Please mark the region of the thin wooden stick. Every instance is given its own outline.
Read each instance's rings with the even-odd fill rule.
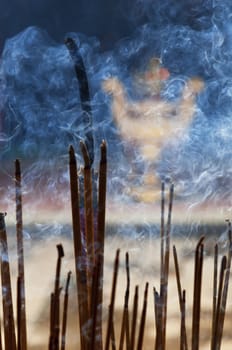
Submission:
[[[142,313],[141,317],[139,333],[138,337],[137,350],[142,350],[144,335],[145,324],[146,320],[147,303],[148,289],[149,285],[150,284],[146,283],[144,295],[144,299]]]
[[[181,310],[182,294],[182,289],[180,279],[179,265],[178,260],[177,253],[175,245],[173,245],[173,249],[174,263],[176,276],[177,286],[179,301],[179,305]]]
[[[204,248],[203,243],[204,237],[201,237],[197,245],[195,252],[195,265],[194,284],[193,305],[192,329],[192,350],[198,350],[199,348],[199,343],[200,323],[201,301],[201,293],[202,279],[203,257],[203,250]]]
[[[2,337],[2,328],[1,319],[0,321],[0,350],[3,350]]]
[[[75,154],[73,147],[71,146],[69,150],[70,183],[71,197],[72,214],[73,234],[74,247],[75,261],[76,272],[77,294],[79,313],[80,332],[81,340],[81,350],[88,350],[87,348],[85,332],[84,328],[87,323],[89,319],[88,297],[87,288],[87,284],[86,267],[83,263],[83,251],[80,224],[79,196],[77,169]]]
[[[180,343],[180,350],[187,350],[188,348],[187,338],[186,325],[186,293],[184,289],[183,291],[181,301],[181,326]]]
[[[211,350],[214,350],[214,342],[216,321],[216,311],[217,301],[217,297],[218,291],[217,293],[218,275],[218,245],[216,244],[214,248],[214,267],[213,286],[213,299],[212,316],[212,320],[211,339]]]
[[[154,298],[155,317],[156,333],[155,346],[155,350],[162,350],[163,348],[163,335],[162,331],[163,321],[163,307],[162,300],[159,294],[155,288],[153,288]]]
[[[22,350],[21,337],[21,321],[20,323],[21,317],[21,309],[22,311],[21,304],[21,299],[22,301],[21,294],[21,280],[19,276],[18,275],[17,282],[17,350]]]
[[[104,256],[105,226],[106,204],[106,197],[107,175],[107,146],[105,141],[102,141],[100,149],[101,155],[100,154],[99,175],[98,198],[98,207],[97,228],[97,232],[96,239],[95,243],[96,255],[101,255],[102,262],[99,280],[100,281],[98,289],[98,304],[99,302],[98,309],[97,324],[98,334],[98,345],[101,350],[102,346],[102,315],[103,293],[103,276]]]
[[[114,270],[112,286],[111,295],[111,299],[109,307],[109,311],[106,336],[105,346],[105,350],[109,350],[110,340],[112,333],[113,324],[114,308],[115,299],[116,291],[117,280],[119,263],[119,256],[120,250],[118,249],[116,253],[116,256],[114,266]]]
[[[162,342],[163,350],[165,350],[166,344],[166,333],[167,313],[167,309],[168,287],[169,265],[170,248],[170,244],[171,224],[172,210],[173,202],[174,186],[175,185],[171,184],[169,194],[169,199],[168,216],[166,228],[165,239],[165,245],[164,266],[164,271],[163,284],[161,284],[161,288],[160,295],[162,302],[162,309],[163,307],[162,314]]]
[[[215,350],[217,346],[218,339],[219,325],[220,327],[219,323],[221,308],[221,303],[223,287],[224,276],[226,268],[227,262],[227,257],[225,256],[224,255],[221,261],[220,272],[219,277],[218,288],[217,303],[215,317],[215,326],[213,340],[212,344],[212,348]]]
[[[19,342],[18,348],[25,350],[27,349],[27,340],[26,317],[26,307],[25,288],[24,265],[24,257],[23,234],[23,223],[22,204],[22,200],[21,177],[21,170],[20,161],[16,158],[15,165],[15,184],[16,196],[15,194],[16,202],[16,222],[17,244],[18,266],[18,274],[20,282],[19,284],[21,289],[19,292],[20,302],[20,307],[21,309],[19,313],[20,318],[18,321],[18,326],[20,322],[20,334],[18,334],[19,339],[18,340],[18,344]]]
[[[61,244],[58,244],[57,247],[58,256],[57,259],[56,274],[55,279],[54,292],[54,296],[52,304],[52,319],[51,334],[51,338],[50,342],[52,350],[59,350],[60,344],[59,345],[60,324],[60,290],[61,292],[60,283],[61,262],[64,255],[64,253],[63,248]]]
[[[49,347],[48,345],[49,350],[53,350],[53,337],[54,321],[54,292],[52,292],[50,296],[50,325],[49,342]]]
[[[1,254],[1,272],[2,290],[3,312],[3,322],[4,330],[5,346],[5,350],[16,350],[16,339],[14,323],[14,315],[13,308],[12,293],[10,271],[7,237],[5,223],[5,213],[0,213],[0,232]]]
[[[66,282],[64,299],[63,316],[62,322],[61,343],[61,350],[65,350],[66,342],[66,338],[67,320],[68,308],[69,292],[69,288],[71,276],[71,271],[69,271],[67,275],[67,279]]]
[[[79,48],[73,38],[69,37],[70,38],[66,38],[65,43],[69,51],[71,57],[74,63],[74,66],[77,79],[79,83],[79,90],[80,100],[83,112],[83,120],[85,135],[85,142],[88,150],[91,166],[94,161],[94,148],[93,127],[92,112],[89,85],[86,71],[82,56],[81,56]]]
[[[217,334],[216,345],[215,350],[220,350],[221,346],[223,330],[224,326],[224,321],[225,317],[227,300],[229,283],[230,274],[230,270],[228,267],[225,271],[224,284],[222,294],[220,309],[218,320],[218,327]]]
[[[160,285],[164,284],[163,283],[164,273],[164,229],[165,231],[164,223],[165,205],[165,184],[166,183],[162,182],[161,187],[161,218],[160,237],[160,279],[161,277]]]
[[[111,344],[111,348],[112,350],[116,350],[116,340],[115,333],[114,320],[112,320],[112,327],[110,337]]]
[[[87,259],[87,278],[88,300],[89,309],[90,309],[91,303],[91,296],[92,294],[91,289],[93,269],[95,257],[94,246],[94,216],[93,203],[92,180],[92,173],[91,164],[88,152],[85,143],[81,141],[80,143],[81,151],[83,156],[84,162],[84,197],[85,219],[85,235],[86,239]]]
[[[217,304],[215,307],[215,320],[213,325],[214,329],[212,330],[213,336],[212,334],[211,350],[219,350],[221,346],[222,337],[223,331],[227,300],[229,281],[230,276],[231,260],[231,225],[229,221],[228,228],[228,238],[229,244],[227,257],[223,256],[221,263],[221,267],[220,271],[219,280],[217,300]]]
[[[136,331],[137,318],[138,310],[138,304],[139,292],[139,288],[137,284],[135,288],[135,289],[133,305],[132,319],[131,326],[131,332],[130,341],[131,339],[130,346],[130,350],[133,350],[135,345]]]
[[[179,266],[176,248],[177,247],[173,246],[173,251],[175,270],[176,274],[177,288],[178,292],[179,302],[181,317],[181,327],[180,346],[180,350],[187,350],[188,347],[187,342],[186,322],[185,317],[185,309],[186,295],[185,290],[182,291],[181,283],[180,279],[180,275]]]
[[[227,268],[229,268],[229,270],[231,266],[232,252],[232,233],[231,222],[232,221],[228,220],[228,246],[227,263]]]
[[[92,299],[91,312],[91,319],[92,323],[91,328],[91,346],[90,350],[102,349],[102,339],[98,338],[101,337],[101,332],[99,336],[98,322],[99,312],[98,314],[99,302],[99,298],[98,300],[99,295],[98,290],[99,292],[99,284],[103,282],[100,279],[102,267],[102,256],[98,254],[95,264],[93,272],[92,285],[92,296],[91,301]]]
[[[129,324],[128,305],[129,301],[130,285],[130,278],[129,259],[129,255],[127,251],[126,254],[126,269],[127,283],[124,300],[123,316],[122,317],[121,331],[119,345],[119,350],[123,350],[125,334],[126,334],[126,338],[127,350],[128,348],[130,343],[129,336]]]

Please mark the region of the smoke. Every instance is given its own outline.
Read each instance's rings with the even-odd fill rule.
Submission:
[[[158,167],[160,177],[170,177],[177,183],[180,190],[180,197],[189,198],[194,197],[196,201],[213,200],[229,200],[232,174],[231,160],[232,130],[232,68],[231,64],[232,52],[231,32],[232,28],[232,5],[227,1],[195,1],[153,1],[138,1],[131,9],[128,20],[136,21],[140,16],[148,22],[139,26],[134,34],[119,41],[111,51],[102,52],[100,40],[77,33],[70,34],[79,43],[82,56],[86,66],[91,90],[96,160],[97,164],[100,140],[106,139],[109,147],[109,188],[118,188],[116,196],[124,199],[124,192],[126,175],[132,173],[133,164],[126,158],[124,145],[113,119],[110,108],[111,98],[102,91],[102,81],[110,76],[117,76],[123,83],[131,99],[138,101],[142,98],[141,91],[136,90],[133,81],[134,74],[145,70],[150,59],[155,56],[161,58],[163,66],[167,68],[171,75],[162,92],[162,97],[168,101],[178,100],[182,83],[193,77],[200,77],[204,82],[204,88],[197,99],[197,111],[190,129],[178,142],[173,142],[163,150]],[[44,30],[36,27],[30,27],[6,41],[0,63],[0,98],[1,120],[0,145],[2,162],[12,161],[16,156],[22,160],[25,171],[25,181],[29,188],[43,185],[46,190],[59,193],[61,188],[68,188],[67,161],[68,146],[72,143],[79,153],[79,142],[84,136],[83,117],[79,98],[78,85],[70,56],[64,44],[53,41]],[[131,162],[137,163],[140,170],[143,163],[141,155],[134,150],[134,158]]]

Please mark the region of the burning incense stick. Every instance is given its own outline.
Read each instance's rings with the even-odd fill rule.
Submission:
[[[15,162],[15,183],[16,197],[15,195],[16,201],[16,222],[17,244],[18,263],[18,267],[19,285],[20,289],[18,292],[20,309],[18,313],[19,318],[18,321],[18,327],[20,323],[20,333],[18,333],[18,343],[20,344],[19,348],[26,350],[27,348],[27,340],[26,317],[26,312],[25,293],[25,289],[24,266],[24,258],[23,235],[23,225],[22,202],[21,178],[21,170],[20,161],[17,159]]]
[[[73,61],[76,75],[79,85],[80,98],[82,109],[84,113],[83,119],[85,128],[85,142],[88,150],[91,166],[94,161],[94,142],[92,128],[92,113],[90,101],[90,97],[89,86],[85,67],[79,48],[76,43],[72,38],[66,38],[65,43],[69,51],[71,57]]]
[[[16,350],[16,339],[14,323],[13,303],[12,296],[11,280],[10,271],[10,267],[8,251],[8,247],[6,230],[5,223],[5,214],[0,212],[0,232],[1,254],[1,275],[2,291],[3,313],[4,339],[5,337],[5,350]]]
[[[69,150],[69,158],[70,180],[71,201],[72,211],[73,237],[74,246],[75,262],[76,273],[77,293],[79,312],[80,333],[81,339],[81,350],[87,350],[86,338],[84,328],[87,323],[89,319],[88,295],[87,284],[87,279],[86,268],[83,257],[83,248],[80,225],[79,193],[78,185],[78,181],[77,168],[75,154],[73,147],[71,146]]]
[[[94,245],[94,218],[93,203],[92,180],[92,173],[91,164],[87,148],[83,142],[80,142],[81,149],[84,161],[84,197],[85,219],[85,235],[87,255],[86,259],[87,275],[88,300],[89,308],[90,310],[92,292],[91,291],[91,283],[92,279],[94,262],[95,258]]]
[[[103,140],[100,149],[101,153],[100,157],[99,174],[98,199],[98,204],[97,225],[96,240],[95,244],[96,256],[101,255],[101,266],[99,278],[98,289],[98,307],[97,328],[99,331],[98,335],[99,343],[99,349],[103,348],[102,347],[102,315],[103,293],[103,276],[104,256],[105,226],[106,204],[106,197],[107,175],[107,149],[106,142]]]

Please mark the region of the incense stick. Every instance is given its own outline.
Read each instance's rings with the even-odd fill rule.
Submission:
[[[79,196],[78,181],[76,160],[75,155],[74,148],[70,145],[69,154],[70,183],[71,199],[72,214],[73,234],[74,250],[75,258],[76,278],[77,288],[77,295],[79,311],[80,334],[81,340],[81,350],[87,350],[86,337],[85,338],[84,328],[88,321],[89,317],[88,299],[86,267],[83,263],[82,238],[81,236],[80,223]]]
[[[107,149],[106,142],[102,141],[100,149],[101,153],[100,157],[99,174],[98,199],[98,208],[97,225],[96,240],[95,245],[96,255],[101,255],[101,268],[99,277],[98,290],[98,306],[97,327],[99,333],[98,336],[99,341],[98,342],[99,349],[103,348],[102,347],[102,315],[103,293],[103,277],[104,255],[105,228],[106,203],[106,197],[107,175]]]
[[[56,271],[54,290],[53,295],[51,301],[51,324],[50,331],[51,329],[50,335],[49,346],[51,350],[59,350],[59,345],[60,323],[60,292],[61,290],[60,283],[61,261],[64,256],[64,253],[63,248],[61,244],[58,244],[57,247],[57,254],[58,252]]]
[[[216,315],[217,297],[217,293],[218,275],[218,245],[216,244],[214,248],[214,266],[213,285],[213,300],[212,313],[212,317],[211,336],[211,350],[214,350],[214,339],[215,335],[216,319]]]
[[[106,338],[105,345],[105,350],[109,350],[110,341],[111,333],[112,335],[113,323],[114,307],[116,291],[117,280],[119,263],[119,256],[120,250],[118,249],[116,253],[115,261],[114,265],[114,269],[111,294],[111,299],[109,307],[109,312],[107,326]]]
[[[21,317],[18,321],[20,324],[20,332],[18,335],[18,342],[23,350],[27,350],[27,340],[26,317],[26,312],[25,293],[25,289],[24,266],[24,258],[23,235],[23,223],[22,204],[22,200],[21,177],[21,170],[20,161],[16,158],[15,165],[15,182],[16,214],[16,221],[17,243],[18,265],[18,271],[20,291],[19,290],[20,305],[21,311],[17,314]]]
[[[196,247],[195,254],[195,266],[194,281],[193,302],[192,328],[192,350],[198,350],[199,348],[199,343],[200,323],[201,301],[201,295],[202,279],[203,257],[203,253],[204,247],[203,243],[204,237],[201,237]]]
[[[162,305],[162,342],[163,350],[165,350],[166,333],[167,311],[168,286],[169,265],[170,247],[171,222],[172,213],[173,199],[174,190],[174,186],[175,185],[171,184],[169,192],[168,218],[167,220],[166,229],[164,240],[165,247],[164,251],[163,272],[163,276],[161,276],[160,296]]]
[[[61,350],[65,350],[66,342],[66,338],[67,320],[68,307],[69,293],[69,288],[71,276],[71,271],[69,271],[67,275],[67,279],[66,282],[64,299],[63,314],[62,324],[61,341]]]
[[[5,344],[5,350],[16,350],[16,339],[14,323],[13,303],[12,296],[11,280],[10,271],[10,267],[8,251],[8,247],[6,230],[5,223],[5,214],[0,212],[0,232],[1,254],[1,275],[2,291],[3,313],[3,321]]]
[[[94,143],[92,125],[92,112],[90,100],[90,96],[88,80],[86,71],[82,56],[81,56],[79,48],[76,43],[72,38],[66,38],[65,43],[69,51],[71,57],[74,63],[74,67],[77,79],[79,83],[79,89],[81,106],[84,113],[83,117],[83,121],[85,130],[85,141],[89,155],[91,166],[94,161]]]
[[[173,249],[174,262],[176,275],[177,286],[179,301],[180,311],[181,315],[181,319],[180,344],[180,348],[181,350],[185,350],[188,348],[187,343],[186,323],[185,318],[185,311],[186,297],[186,293],[184,289],[182,292],[182,288],[180,279],[180,275],[179,266],[176,248],[174,244]]]
[[[147,305],[147,301],[148,291],[149,283],[146,283],[144,294],[144,297],[143,306],[141,318],[140,325],[139,333],[138,337],[137,350],[142,350],[144,335],[145,324],[146,318]]]
[[[134,298],[133,305],[132,317],[131,328],[131,335],[130,337],[131,341],[130,345],[130,349],[133,350],[135,345],[136,331],[137,318],[138,308],[139,288],[138,285],[136,285],[135,288]]]
[[[102,260],[102,256],[99,254],[97,257],[94,268],[93,272],[92,285],[92,295],[91,302],[92,300],[91,311],[91,318],[92,322],[91,329],[91,350],[100,349],[102,349],[102,326],[100,323],[100,328],[98,328],[99,322],[99,317],[100,316],[101,319],[101,314],[99,316],[99,308],[99,307],[103,307],[99,304],[99,291],[100,285],[102,282],[101,277],[102,265],[103,261]],[[97,337],[96,335],[97,332]]]
[[[127,283],[124,300],[123,317],[122,315],[121,331],[119,345],[119,350],[123,350],[124,342],[125,334],[126,336],[126,346],[128,350],[130,342],[129,335],[129,319],[128,306],[130,290],[130,276],[129,259],[129,255],[127,251],[126,253],[126,258],[125,256],[126,264],[126,271]]]
[[[92,181],[92,173],[91,164],[88,152],[85,143],[81,141],[80,143],[81,151],[83,156],[84,162],[84,197],[85,219],[85,233],[86,243],[87,257],[86,262],[87,274],[88,304],[90,310],[92,292],[91,291],[91,285],[95,255],[94,248],[94,219],[93,204]]]

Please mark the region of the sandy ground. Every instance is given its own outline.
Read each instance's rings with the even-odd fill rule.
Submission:
[[[71,240],[62,236],[52,238],[34,239],[26,239],[25,244],[25,269],[26,289],[29,350],[46,349],[48,342],[49,320],[49,297],[53,288],[57,253],[55,244],[62,243],[65,251],[62,267],[63,284],[69,270],[73,271],[71,283],[68,322],[67,349],[77,349],[79,344],[78,329],[78,319],[74,271],[73,248]],[[131,278],[130,310],[131,308],[135,285],[139,285],[140,300],[139,305],[141,311],[143,294],[145,283],[149,281],[149,297],[144,344],[144,349],[152,349],[154,345],[154,320],[153,287],[159,288],[159,271],[160,243],[158,238],[140,238],[108,236],[106,240],[104,279],[104,319],[107,320],[107,309],[110,299],[113,265],[116,248],[120,248],[120,264],[115,311],[116,334],[118,332],[121,319],[121,312],[124,299],[124,293],[126,284],[125,265],[125,252],[129,251]],[[203,273],[203,278],[200,350],[209,349],[211,321],[213,274],[213,260],[212,256],[214,244],[218,242],[220,246],[220,256],[225,252],[226,246],[223,238],[210,237],[205,240],[205,251]],[[191,326],[194,262],[194,251],[197,241],[192,237],[179,239],[174,237],[171,243],[176,245],[178,253],[182,287],[186,289],[187,311],[187,325],[189,330]],[[168,290],[168,312],[167,349],[175,350],[179,348],[180,317],[173,258],[171,253],[170,260],[170,274]],[[230,285],[222,350],[231,349],[232,339],[232,288]],[[15,244],[10,236],[10,251],[12,276],[12,285],[15,286]],[[191,333],[188,338],[191,343]]]

